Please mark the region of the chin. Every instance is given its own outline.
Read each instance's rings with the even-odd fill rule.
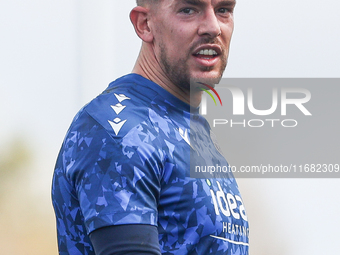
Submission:
[[[205,73],[195,76],[192,77],[193,80],[198,80],[196,81],[204,82],[210,84],[218,84],[220,81],[222,77],[222,74],[218,72],[208,72],[210,73]]]

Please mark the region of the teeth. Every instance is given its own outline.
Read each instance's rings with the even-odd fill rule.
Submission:
[[[217,52],[215,50],[211,49],[204,49],[200,50],[197,54],[198,55],[208,55],[210,56],[217,55]]]

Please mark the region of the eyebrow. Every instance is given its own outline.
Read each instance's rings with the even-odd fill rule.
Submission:
[[[182,0],[177,2],[179,3],[177,4],[186,4],[196,6],[202,6],[206,5],[206,2],[202,0]]]
[[[206,2],[203,0],[183,0],[182,2],[193,5],[197,6],[206,5]],[[218,5],[234,5],[236,4],[236,0],[226,0],[219,2]]]
[[[223,5],[232,6],[236,5],[236,0],[225,0],[220,2],[219,1],[218,5]]]
[[[196,5],[200,5],[205,4],[204,1],[200,0],[186,0],[182,1],[188,4]]]

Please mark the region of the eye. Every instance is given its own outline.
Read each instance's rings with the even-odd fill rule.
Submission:
[[[218,8],[216,13],[220,15],[221,17],[228,18],[232,15],[233,15],[233,8],[232,8],[220,7],[222,8]]]
[[[194,10],[191,8],[184,8],[180,10],[181,13],[188,14],[189,15],[194,13]]]
[[[225,13],[232,12],[227,8],[219,8],[218,11],[220,13]]]

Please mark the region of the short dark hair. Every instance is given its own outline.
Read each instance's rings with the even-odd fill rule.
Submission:
[[[158,0],[136,0],[137,5],[140,6],[144,6],[149,3],[156,3],[160,1]]]

